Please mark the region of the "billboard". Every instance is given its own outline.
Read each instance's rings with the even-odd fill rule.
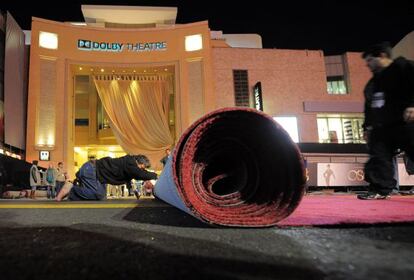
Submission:
[[[414,186],[414,175],[409,175],[406,170],[405,165],[404,163],[398,163],[398,167],[399,183],[400,186]]]
[[[337,186],[365,186],[369,184],[364,180],[364,163],[318,163],[317,174],[317,182],[318,186],[334,187]]]
[[[364,178],[364,163],[317,163],[317,186],[329,187],[344,186],[367,186],[368,184]],[[399,186],[414,186],[414,175],[409,175],[406,171],[404,163],[398,163],[398,170]],[[309,180],[308,185],[313,186],[312,181],[312,175],[311,168],[309,168]]]

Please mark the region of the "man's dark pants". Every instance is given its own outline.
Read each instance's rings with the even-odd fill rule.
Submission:
[[[394,169],[393,158],[397,149],[404,150],[411,160],[414,160],[414,123],[410,123],[391,127],[382,127],[371,130],[370,139],[369,148],[370,158],[365,167],[365,180],[370,183],[369,190],[385,195],[390,194],[397,182],[394,177]]]

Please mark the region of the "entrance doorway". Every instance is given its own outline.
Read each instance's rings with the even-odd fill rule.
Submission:
[[[74,98],[73,102],[74,108],[74,159],[75,171],[89,159],[94,158],[98,159],[106,156],[115,157],[124,156],[128,151],[136,150],[147,155],[153,164],[152,169],[157,170],[163,169],[159,159],[163,156],[165,148],[154,136],[159,136],[160,132],[164,133],[164,143],[174,143],[176,135],[175,116],[175,102],[174,65],[151,67],[101,67],[85,65],[72,65],[74,81]],[[152,99],[141,98],[145,94],[159,94],[163,99],[163,103],[154,103]],[[152,91],[151,81],[156,85],[163,82],[163,86]],[[117,93],[120,98],[111,100]],[[155,119],[161,112],[162,118]],[[155,150],[159,147],[159,153]]]

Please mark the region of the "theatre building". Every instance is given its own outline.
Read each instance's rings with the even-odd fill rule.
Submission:
[[[143,153],[150,156],[154,169],[161,169],[160,161],[166,148],[173,146],[186,128],[201,116],[218,108],[234,106],[256,107],[274,118],[288,131],[294,141],[300,143],[362,144],[363,100],[363,88],[371,75],[359,53],[350,52],[335,56],[325,56],[321,50],[301,50],[263,49],[260,36],[255,34],[224,34],[210,29],[207,21],[182,24],[176,24],[177,8],[146,7],[91,6],[82,6],[85,23],[58,22],[37,18],[32,19],[27,108],[27,126],[25,155],[27,162],[38,158],[44,167],[50,162],[65,161],[71,174],[90,158],[115,157],[128,153]]]

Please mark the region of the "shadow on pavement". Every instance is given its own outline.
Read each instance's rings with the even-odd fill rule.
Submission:
[[[140,207],[134,208],[123,217],[124,220],[141,223],[150,224],[162,225],[167,226],[186,227],[201,228],[209,228],[214,227],[205,223],[204,223],[190,215],[176,208],[169,206],[165,204],[165,206],[155,207],[150,208]]]
[[[0,244],[1,252],[0,259],[1,279],[154,279],[321,279],[325,276],[310,263],[288,260],[234,247],[216,242],[179,237],[161,233],[156,233],[145,231],[127,230],[97,225],[83,224],[85,230],[61,227],[41,228],[0,228]],[[112,236],[118,234],[119,238]]]

